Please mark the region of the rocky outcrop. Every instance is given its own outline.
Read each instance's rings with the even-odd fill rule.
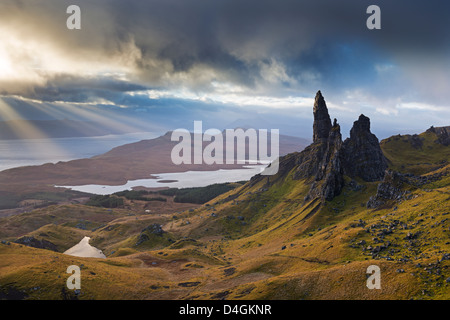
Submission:
[[[31,247],[56,251],[57,251],[57,246],[51,242],[43,239],[39,240],[31,236],[24,236],[14,241],[16,243],[25,245]]]
[[[305,179],[311,181],[311,186],[309,191],[305,198],[306,201],[315,198],[320,198],[330,200],[340,193],[344,185],[343,170],[341,163],[341,157],[342,139],[339,125],[335,118],[332,126],[325,100],[320,91],[316,94],[314,106],[313,143],[302,151],[296,158],[295,163],[297,167],[294,174],[294,179]]]
[[[449,146],[450,144],[450,127],[436,127],[431,126],[426,132],[429,132],[433,133],[437,135],[437,140],[434,142],[441,144],[445,146]]]
[[[305,200],[317,197],[330,200],[339,195],[344,185],[344,174],[353,178],[359,178],[369,182],[382,180],[387,167],[387,161],[382,152],[378,139],[370,130],[370,119],[362,114],[356,122],[350,132],[350,137],[342,142],[340,127],[335,118],[332,126],[325,101],[320,91],[316,95],[314,106],[313,144],[306,148],[300,155],[298,159],[298,168],[295,177],[296,179],[314,177],[310,190]]]
[[[315,177],[315,180],[321,180],[324,176],[327,167],[327,160],[329,160],[332,152],[333,147],[340,149],[341,145],[341,140],[340,127],[335,120],[333,128],[331,125],[331,121],[325,101],[320,91],[318,91],[315,98],[314,107],[313,139],[313,143],[304,149],[296,158],[295,165],[297,165],[297,169],[294,176],[294,179],[305,179]]]
[[[367,117],[361,114],[358,120],[354,122],[354,124],[350,132],[350,137],[345,140],[343,144],[343,154],[344,173],[352,178],[359,177],[368,182],[378,181],[383,179],[385,171],[388,168],[387,161],[382,152],[378,139],[370,130],[370,119]]]
[[[151,234],[155,234],[156,235],[161,236],[164,232],[161,225],[156,223],[154,224],[152,224],[143,229],[142,229],[141,233],[148,232]]]
[[[135,245],[138,246],[143,243],[149,240],[152,235],[161,236],[166,232],[163,230],[161,225],[156,223],[148,226],[143,229],[142,230],[137,239],[137,241]]]
[[[315,143],[328,139],[329,134],[332,127],[331,121],[325,101],[320,91],[318,91],[315,98],[313,113],[314,117],[313,132],[313,142]]]
[[[403,183],[403,177],[399,174],[395,172],[387,169],[383,180],[378,186],[376,195],[371,197],[367,203],[367,208],[377,208],[383,205],[390,200],[400,200],[405,193],[401,187]]]
[[[381,150],[377,137],[370,132],[370,119],[362,115],[356,120],[349,136],[343,143],[339,124],[335,118],[332,125],[325,100],[320,91],[318,91],[315,98],[314,106],[313,143],[306,147],[302,152],[289,154],[280,158],[278,173],[274,176],[254,176],[249,183],[253,185],[262,179],[266,181],[265,188],[270,186],[293,170],[293,180],[304,180],[310,184],[310,189],[306,196],[305,202],[316,198],[330,200],[340,194],[344,186],[344,175],[348,175],[353,178],[360,178],[366,181],[373,181],[382,180],[387,166],[387,162]]]
[[[308,200],[317,197],[329,200],[333,199],[335,196],[339,195],[344,185],[343,170],[341,163],[341,156],[342,140],[339,125],[335,119],[333,127],[332,127],[326,140],[324,151],[319,157],[320,161],[316,172],[314,181],[308,194],[304,200]]]

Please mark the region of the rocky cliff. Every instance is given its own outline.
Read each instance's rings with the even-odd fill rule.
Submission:
[[[320,91],[318,91],[316,95],[314,105],[313,112],[314,116],[313,131],[313,142],[316,143],[320,142],[320,141],[328,139],[331,128],[332,128],[331,121],[325,101]]]
[[[445,146],[449,146],[450,144],[450,127],[440,127],[434,128],[436,127],[432,126],[426,131],[429,132],[437,134],[438,139],[434,142],[439,143]]]
[[[310,189],[305,199],[306,201],[316,198],[330,200],[339,195],[344,185],[344,176],[346,175],[352,178],[360,178],[366,181],[378,181],[383,179],[387,165],[387,161],[383,154],[376,136],[370,132],[370,119],[362,114],[356,122],[350,132],[350,137],[343,142],[339,124],[335,118],[332,125],[325,99],[319,90],[315,98],[313,112],[314,116],[313,131],[313,143],[299,153],[288,155],[280,159],[280,169],[277,176],[282,176],[294,169],[293,179],[298,180],[304,179],[310,183]],[[262,177],[257,176],[251,180],[255,182]],[[277,177],[271,178],[266,181],[276,181]]]
[[[367,117],[361,114],[358,120],[354,122],[354,124],[350,132],[350,137],[345,140],[343,144],[343,161],[345,170],[345,174],[353,178],[355,177],[359,177],[368,182],[383,180],[385,170],[388,168],[386,159],[383,154],[378,140],[376,136],[370,132],[370,119]]]
[[[325,101],[320,91],[316,95],[314,106],[313,143],[310,147],[304,150],[299,158],[299,162],[297,178],[306,178],[314,176],[310,191],[307,196],[306,200],[318,197],[330,200],[340,193],[344,185],[344,175],[354,178],[360,178],[367,182],[382,180],[388,163],[382,152],[378,139],[370,130],[370,119],[362,114],[355,122],[350,132],[350,137],[342,142],[340,127],[335,118],[332,126]],[[303,161],[307,158],[311,163]]]

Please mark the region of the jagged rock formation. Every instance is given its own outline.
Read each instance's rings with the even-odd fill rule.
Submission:
[[[325,100],[320,91],[316,94],[314,106],[313,143],[302,151],[298,156],[296,160],[297,169],[294,175],[294,179],[306,179],[311,180],[311,187],[309,192],[305,199],[306,200],[312,199],[317,197],[330,200],[340,193],[344,184],[343,173],[343,168],[341,164],[341,157],[342,139],[340,131],[340,127],[335,118],[332,126]]]
[[[436,127],[432,126],[425,132],[430,132],[436,134],[438,138],[435,142],[439,143],[445,146],[449,146],[450,144],[450,127]]]
[[[376,195],[371,197],[367,203],[367,208],[375,208],[379,207],[384,204],[389,200],[400,200],[405,193],[402,189],[403,180],[401,175],[396,172],[387,169],[384,178],[382,182],[378,184],[377,191]]]
[[[378,140],[376,136],[370,132],[370,119],[367,117],[361,114],[358,120],[354,122],[354,124],[350,132],[350,137],[345,140],[343,144],[343,159],[345,171],[345,174],[351,177],[359,177],[368,182],[377,181],[383,179],[385,171],[388,167],[386,159],[383,154]]]
[[[331,127],[328,137],[323,144],[323,153],[316,154],[319,165],[316,172],[314,181],[308,194],[306,200],[317,197],[323,198],[327,200],[330,200],[340,193],[344,185],[343,170],[341,163],[341,156],[342,140],[340,130],[340,128],[335,119],[333,127]]]
[[[370,132],[370,119],[362,114],[356,122],[350,132],[350,137],[342,142],[340,127],[335,118],[332,126],[325,101],[320,91],[316,95],[314,107],[313,144],[302,152],[298,160],[298,169],[295,178],[302,178],[315,177],[305,201],[317,197],[330,200],[339,195],[344,185],[344,174],[354,178],[358,177],[369,182],[382,180],[387,166],[387,161],[383,154],[377,137]]]
[[[370,132],[370,119],[362,115],[355,121],[349,137],[343,143],[339,125],[335,118],[332,125],[325,100],[320,91],[318,91],[315,98],[314,106],[313,143],[299,153],[290,154],[280,158],[279,173],[274,177],[263,177],[258,175],[251,179],[250,184],[254,184],[261,179],[267,179],[266,187],[270,187],[272,183],[295,168],[292,179],[299,180],[305,180],[310,183],[310,189],[304,200],[306,201],[316,198],[330,200],[340,194],[344,186],[344,174],[354,178],[360,178],[366,181],[375,181],[382,180],[387,166],[387,161],[382,152],[377,137]]]
[[[39,240],[31,236],[24,236],[14,241],[16,243],[25,245],[31,247],[56,251],[57,251],[57,246],[51,242],[43,239]]]
[[[324,139],[328,139],[329,134],[332,127],[330,118],[326,104],[320,90],[319,90],[316,95],[315,99],[313,112],[314,116],[313,133],[313,143],[317,143]]]

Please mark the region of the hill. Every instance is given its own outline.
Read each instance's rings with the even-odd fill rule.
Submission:
[[[441,167],[445,166],[450,158],[450,153],[448,132],[447,126],[442,128],[430,128],[425,132],[418,135],[397,135],[381,141],[381,147],[385,155],[390,162],[391,168],[397,171],[405,173],[423,174]]]
[[[145,179],[152,178],[151,174],[178,172],[183,172],[191,170],[210,170],[243,168],[243,164],[186,164],[176,165],[171,160],[171,151],[178,142],[171,140],[171,131],[164,135],[154,139],[136,142],[117,147],[103,154],[90,158],[33,166],[21,167],[0,171],[0,209],[22,207],[21,202],[52,201],[63,198],[70,200],[86,196],[82,194],[60,188],[55,188],[54,185],[83,185],[90,184],[113,185],[124,185],[128,180]],[[290,136],[280,135],[279,142],[281,155],[287,154],[295,150],[302,150],[306,140]],[[245,142],[247,153],[249,141]],[[36,194],[40,195],[36,199]]]
[[[422,134],[424,151],[430,146],[434,152],[431,156],[415,148],[415,142],[404,136],[387,138],[381,142],[370,132],[370,120],[362,114],[355,122],[349,138],[342,142],[337,121],[331,122],[324,98],[319,91],[314,107],[314,142],[302,151],[281,156],[279,172],[273,176],[255,176],[248,182],[224,193],[206,203],[182,211],[147,214],[135,210],[111,209],[111,219],[98,228],[93,225],[83,234],[92,237],[92,244],[104,252],[108,259],[81,258],[68,256],[48,249],[32,248],[11,241],[13,236],[0,244],[0,282],[3,298],[48,299],[352,299],[450,299],[450,203],[448,150],[438,133],[428,132]],[[68,291],[65,286],[65,269],[72,264],[82,265],[82,288],[80,292]],[[366,285],[368,276],[367,268],[373,264],[381,268],[381,289],[369,289]],[[19,215],[9,219],[9,224],[1,226],[1,230],[18,228]],[[59,227],[46,226],[43,232],[49,235],[50,229],[73,228],[70,223]],[[33,215],[44,216],[41,211],[33,211],[28,216],[31,223]],[[79,206],[68,205],[67,211],[80,210]],[[103,210],[91,217],[104,218]],[[48,215],[59,207],[47,209]],[[76,234],[65,230],[74,239]],[[86,211],[95,210],[85,206]]]

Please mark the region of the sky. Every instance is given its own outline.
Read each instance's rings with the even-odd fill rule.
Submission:
[[[1,0],[0,5],[0,120],[25,119],[67,119],[100,121],[115,127],[144,130],[185,128],[193,130],[193,120],[202,120],[205,128],[221,129],[245,126],[260,129],[280,129],[280,133],[312,139],[313,97],[319,89],[325,97],[331,118],[338,118],[344,138],[361,112],[370,118],[372,131],[381,139],[399,133],[420,133],[430,127],[450,125],[450,3],[442,0],[421,1],[311,0],[95,0]],[[66,27],[67,7],[74,4],[81,8],[81,30],[70,30]],[[366,27],[367,7],[374,4],[381,8],[381,30],[370,30]]]

